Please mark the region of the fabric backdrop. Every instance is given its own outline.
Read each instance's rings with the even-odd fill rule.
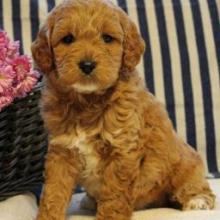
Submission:
[[[220,68],[220,0],[114,0],[113,2],[124,9],[138,26],[141,33],[146,42],[147,48],[142,60],[138,68],[150,91],[155,94],[158,99],[165,104],[175,127],[180,136],[189,142],[201,155],[205,163],[207,174],[209,177],[216,176],[220,176]],[[0,0],[0,27],[5,29],[12,38],[21,41],[21,51],[30,55],[30,44],[35,39],[39,25],[45,18],[48,11],[63,0]]]

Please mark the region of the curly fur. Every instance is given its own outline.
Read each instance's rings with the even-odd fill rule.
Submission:
[[[195,207],[202,208],[194,204],[199,199],[200,203],[211,209],[214,205],[214,197],[204,176],[204,168],[200,157],[194,150],[180,139],[175,132],[165,109],[142,85],[135,67],[144,51],[144,43],[134,24],[122,10],[105,0],[67,0],[52,11],[49,15],[47,20],[39,32],[38,36],[32,47],[33,56],[38,67],[45,75],[45,87],[42,100],[42,114],[49,133],[49,148],[46,166],[46,182],[37,220],[64,220],[69,201],[76,184],[80,184],[86,188],[88,195],[96,200],[97,206],[96,220],[130,220],[133,210],[143,208],[164,206],[168,203],[178,203],[183,210]],[[97,66],[91,76],[85,76],[80,70],[77,64],[81,60],[87,58],[97,61]],[[60,40],[71,32],[75,38],[75,42],[67,45]],[[114,37],[114,41],[107,45],[101,37],[104,32]]]

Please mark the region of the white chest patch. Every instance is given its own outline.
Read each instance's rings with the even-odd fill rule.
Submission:
[[[76,148],[80,151],[79,152],[83,157],[85,161],[85,167],[82,173],[81,174],[81,178],[84,179],[85,179],[94,174],[96,170],[97,165],[99,161],[98,156],[95,151],[93,147],[89,142],[87,137],[84,132],[79,132],[80,135],[64,135],[57,136],[51,139],[49,143],[57,145],[56,144],[64,146],[65,148],[74,149],[72,148]]]
[[[100,189],[101,177],[99,173],[99,168],[98,166],[100,159],[96,152],[91,144],[89,144],[89,137],[86,136],[85,132],[81,130],[82,131],[77,131],[78,135],[74,134],[66,134],[58,136],[51,138],[50,143],[57,145],[55,144],[61,145],[64,147],[71,149],[77,148],[79,152],[82,156],[84,159],[85,165],[83,170],[80,174],[78,181],[79,184],[84,187],[91,196],[95,196],[99,190]]]
[[[79,184],[86,188],[87,192],[91,195],[95,196],[99,190],[100,186],[100,177],[98,173],[99,167],[98,169],[98,164],[100,160],[92,145],[90,144],[89,143],[86,137],[86,135],[80,135],[72,142],[72,146],[76,147],[84,158],[85,162],[85,166],[79,178]]]
[[[96,169],[98,162],[99,162],[97,154],[96,154],[94,149],[92,145],[88,143],[88,141],[85,134],[81,134],[83,135],[80,135],[73,140],[72,146],[76,147],[79,151],[80,153],[84,158],[86,163],[85,168],[82,174],[81,173],[81,178],[83,178],[83,179],[88,177],[94,173]]]

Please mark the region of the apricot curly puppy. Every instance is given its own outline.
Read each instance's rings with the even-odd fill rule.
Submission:
[[[86,188],[88,195],[97,202],[97,211],[96,220],[130,220],[134,209],[140,209],[152,206],[163,206],[168,202],[176,202],[184,209],[211,209],[214,205],[214,197],[204,176],[204,168],[199,155],[176,135],[167,113],[164,108],[141,84],[138,74],[135,69],[144,51],[144,43],[134,24],[123,11],[106,0],[69,0],[56,7],[50,14],[32,47],[33,56],[38,67],[45,75],[45,86],[42,103],[42,111],[45,123],[49,133],[49,148],[46,166],[46,182],[37,220],[64,220],[67,207],[75,186],[79,184]]]

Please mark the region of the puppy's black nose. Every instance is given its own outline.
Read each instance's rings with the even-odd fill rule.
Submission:
[[[89,75],[93,70],[96,66],[97,63],[93,61],[88,60],[84,60],[80,62],[79,63],[79,67],[85,74]]]

